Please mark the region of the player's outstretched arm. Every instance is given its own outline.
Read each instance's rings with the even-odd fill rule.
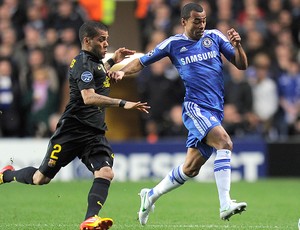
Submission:
[[[135,109],[143,112],[148,113],[148,109],[150,109],[150,106],[146,103],[148,102],[136,102],[126,101],[121,99],[113,98],[107,96],[101,95],[96,93],[94,89],[90,88],[92,89],[87,89],[81,90],[81,94],[84,102],[87,105],[94,105],[100,107],[121,107],[125,109]]]
[[[248,62],[246,54],[241,44],[241,38],[239,34],[235,29],[231,28],[231,29],[227,31],[228,37],[229,40],[234,47],[235,49],[235,54],[231,61],[237,68],[241,70],[245,70],[248,66]]]
[[[113,80],[117,82],[117,81],[122,80],[123,77],[126,76],[131,75],[138,72],[143,69],[143,65],[141,64],[139,59],[137,58],[135,59],[126,65],[121,69],[118,71],[110,71],[108,72],[108,76]]]

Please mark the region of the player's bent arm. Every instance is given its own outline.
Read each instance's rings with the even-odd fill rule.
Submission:
[[[115,81],[116,82],[123,79],[124,76],[127,76],[138,72],[144,68],[145,67],[141,64],[139,58],[135,59],[126,65],[121,69],[119,71],[115,71],[109,72],[107,73],[109,77]]]
[[[231,61],[237,68],[241,70],[245,70],[248,66],[248,62],[246,54],[240,43],[235,46],[235,54]]]
[[[121,69],[119,70],[124,72],[124,76],[127,76],[138,72],[144,68],[144,67],[141,63],[139,59],[140,58],[137,58],[135,59],[126,65]]]

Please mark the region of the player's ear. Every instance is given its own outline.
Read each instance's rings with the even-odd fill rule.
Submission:
[[[84,42],[85,44],[89,44],[90,40],[88,37],[84,37]]]
[[[182,26],[186,26],[186,20],[183,18],[181,18],[181,22]]]

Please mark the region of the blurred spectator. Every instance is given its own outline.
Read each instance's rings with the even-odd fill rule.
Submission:
[[[13,27],[9,27],[7,28],[2,30],[2,32],[0,35],[0,56],[2,57],[6,57],[17,63],[19,57],[16,55],[15,48],[17,40],[16,33]],[[24,58],[25,60],[25,57]]]
[[[22,89],[22,110],[24,111],[24,115],[22,117],[23,122],[26,126],[24,135],[29,136],[45,136],[49,135],[47,123],[44,122],[47,117],[48,116],[57,111],[58,104],[59,88],[59,82],[57,74],[54,68],[45,62],[45,54],[43,50],[38,48],[32,50],[28,53],[28,57],[27,70],[24,74],[24,81]],[[46,104],[46,102],[41,100],[47,100],[48,105],[40,109],[36,109],[35,103],[40,104]],[[53,102],[55,102],[56,111],[51,109],[54,107]],[[42,119],[43,123],[39,123],[39,124],[34,120],[41,121]],[[37,116],[34,116],[36,111]],[[49,114],[45,113],[49,112]]]
[[[225,83],[225,87],[224,110],[224,114],[223,127],[227,130],[228,134],[235,136],[243,136],[252,133],[256,133],[256,120],[254,119],[254,115],[252,111],[253,107],[253,99],[252,90],[250,85],[246,79],[244,71],[238,70],[235,66],[231,65],[229,67],[229,72],[231,79]]]
[[[153,11],[153,18],[151,23],[148,23],[144,29],[144,33],[145,37],[149,38],[154,31],[159,30],[163,31],[165,32],[167,36],[171,34],[172,30],[174,24],[171,17],[171,11],[169,7],[165,4],[160,4],[160,6]]]
[[[143,116],[142,119],[144,128],[143,132],[144,132],[146,136],[151,134],[155,131],[158,136],[161,136],[165,128],[166,118],[168,112],[173,105],[182,103],[182,99],[184,96],[184,89],[183,84],[177,72],[171,65],[169,59],[163,59],[160,61],[155,63],[150,66],[145,68],[138,74],[137,79],[138,91],[141,101],[147,101],[151,108],[148,115]]]
[[[59,41],[59,36],[54,28],[49,27],[49,28],[46,29],[45,32],[44,40],[47,45],[44,47],[45,53],[46,63],[53,65],[54,59],[54,50],[56,45]]]
[[[276,39],[279,44],[289,47],[293,47],[294,45],[292,34],[290,29],[288,28],[284,28],[286,29],[282,29],[280,35],[277,35],[277,39]]]
[[[48,122],[50,115],[57,111],[58,103],[58,89],[56,79],[53,79],[53,75],[49,74],[48,69],[44,67],[40,67],[32,70],[32,83],[31,87],[24,96],[23,103],[29,106],[27,119],[26,124],[26,135],[30,136],[39,137],[46,137],[50,135],[50,131]]]
[[[269,53],[268,47],[266,46],[263,35],[257,30],[247,31],[247,36],[245,46],[245,51],[247,54],[249,64],[252,65],[254,56],[258,53],[263,52]]]
[[[280,14],[281,10],[284,9],[284,1],[280,0],[268,0],[266,4],[266,12],[265,19],[268,21],[275,20],[273,19],[278,19]]]
[[[244,9],[240,11],[238,15],[237,16],[237,22],[241,25],[243,25],[247,19],[254,19],[259,20],[264,18],[265,14],[264,10],[260,7],[259,2],[259,0],[245,0],[243,1],[244,5]]]
[[[278,93],[276,84],[274,80],[270,78],[270,73],[271,61],[269,57],[266,53],[258,53],[254,58],[253,66],[248,68],[253,68],[254,74],[255,76],[252,77],[252,81],[253,103],[253,111],[257,117],[257,121],[259,126],[259,130],[262,135],[266,138],[271,139],[277,138],[277,133],[275,129],[274,122],[275,115],[278,109]]]
[[[216,2],[218,10],[217,12],[217,16],[218,20],[229,20],[233,17],[233,13],[234,13],[232,10],[233,3],[232,0],[217,0]]]
[[[80,45],[80,44],[77,38],[78,37],[77,35],[77,31],[72,27],[66,27],[62,29],[60,35],[60,42],[64,43],[68,45],[75,44]]]
[[[74,57],[80,52],[81,48],[80,46],[76,44],[72,44],[68,45],[63,43],[59,43],[55,46],[54,55],[54,67],[59,76],[60,88],[63,86],[65,81],[68,80],[68,75],[69,67]]]
[[[29,2],[35,6],[36,6],[38,11],[40,12],[41,16],[42,19],[44,20],[48,18],[49,16],[50,11],[50,7],[53,1],[41,0],[30,0]]]
[[[280,11],[279,16],[279,22],[283,29],[284,28],[291,28],[292,22],[292,16],[288,10],[284,10],[284,9]]]
[[[24,39],[20,40],[16,45],[14,49],[15,50],[15,54],[18,58],[15,60],[19,63],[18,64],[20,70],[19,79],[22,91],[26,91],[27,89],[28,83],[27,74],[29,70],[28,62],[28,58],[31,51],[35,49],[41,49],[43,48],[45,44],[41,34],[40,35],[39,30],[29,24],[27,24],[24,28],[25,35]],[[42,60],[44,61],[44,57]]]
[[[66,55],[68,52],[68,47],[66,44],[62,43],[58,43],[54,48],[53,66],[55,69],[58,76],[59,86],[60,89],[62,89],[62,85],[63,85],[66,79],[69,65],[70,64],[67,59]]]
[[[69,84],[67,76],[68,74],[69,66],[72,60],[80,51],[80,47],[74,44],[72,45],[67,46],[64,44],[59,44],[56,46],[55,53],[55,65],[54,65],[58,74],[60,83],[59,89],[59,95],[58,108],[56,112],[52,114],[49,118],[49,127],[51,134],[55,131],[57,123],[61,115],[64,111],[67,104],[69,100]]]
[[[17,34],[17,39],[22,39],[24,35],[23,31],[23,27],[27,21],[26,12],[26,1],[18,0],[2,0],[1,3],[2,3],[0,8],[1,8],[0,14],[1,20],[2,22],[2,17],[3,17],[7,18],[5,20],[9,19],[11,24],[15,29]]]
[[[295,51],[292,46],[284,45],[286,44],[281,44],[279,43],[275,48],[275,62],[274,69],[276,69],[275,76],[276,80],[283,74],[289,71],[290,64],[293,58],[295,58]]]
[[[294,61],[291,61],[288,68],[286,73],[283,74],[279,77],[278,82],[280,102],[280,108],[282,109],[283,115],[282,119],[280,123],[281,124],[280,128],[281,134],[287,136],[291,134],[291,130],[298,117],[300,113],[300,72],[298,63]]]
[[[150,39],[148,43],[145,48],[145,52],[148,52],[152,50],[156,45],[160,43],[165,39],[167,38],[167,34],[164,31],[160,30],[155,30],[151,35]]]
[[[139,23],[140,29],[139,27],[140,33],[140,39],[142,50],[145,50],[147,43],[148,45],[150,34],[151,36],[151,32],[153,32],[153,22],[155,18],[155,15],[158,9],[164,4],[164,0],[152,0],[148,2],[143,2],[139,1],[139,3],[138,7],[146,8],[147,5],[147,12],[144,16],[144,13],[140,13],[140,11],[138,16],[136,13],[136,15],[139,19]],[[137,8],[137,9],[142,10],[141,8]],[[141,3],[142,5],[142,6],[140,5]]]
[[[31,50],[30,50],[28,54],[27,71],[26,70],[24,82],[26,83],[26,86],[23,87],[24,91],[31,87],[32,81],[32,72],[37,69],[41,69],[39,68],[44,67],[46,68],[48,73],[51,77],[52,79],[56,79],[55,81],[58,86],[58,78],[56,70],[51,66],[46,63],[46,59],[44,50],[40,48],[36,48]]]
[[[20,108],[20,104],[19,85],[17,77],[13,73],[13,67],[9,59],[1,58],[0,61],[0,137],[20,137],[21,133],[20,113],[21,114]]]
[[[187,136],[188,135],[188,131],[184,125],[182,119],[182,105],[180,104],[176,104],[178,105],[175,105],[168,111],[166,119],[166,126],[163,132],[162,131],[162,136],[168,138],[168,137],[173,139],[173,138],[177,137],[178,138],[183,138]]]
[[[77,5],[75,1],[69,0],[57,0],[56,3],[57,3],[56,7],[57,11],[51,12],[48,19],[47,24],[48,27],[55,28],[59,35],[60,35],[63,29],[68,28],[72,28],[76,31],[79,31],[79,28],[83,23],[85,19],[85,15],[82,12],[81,8]]]
[[[42,11],[40,10],[40,6],[36,4],[32,3],[27,5],[27,9],[26,13],[27,17],[27,23],[25,24],[29,24],[38,30],[41,34],[42,36],[45,31],[45,21],[43,17],[44,16]]]

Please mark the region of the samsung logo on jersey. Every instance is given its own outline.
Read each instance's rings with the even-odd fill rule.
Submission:
[[[180,59],[182,64],[183,65],[184,65],[200,61],[211,59],[217,57],[217,52],[215,51],[210,51],[210,52],[195,54],[197,55],[188,56]]]

